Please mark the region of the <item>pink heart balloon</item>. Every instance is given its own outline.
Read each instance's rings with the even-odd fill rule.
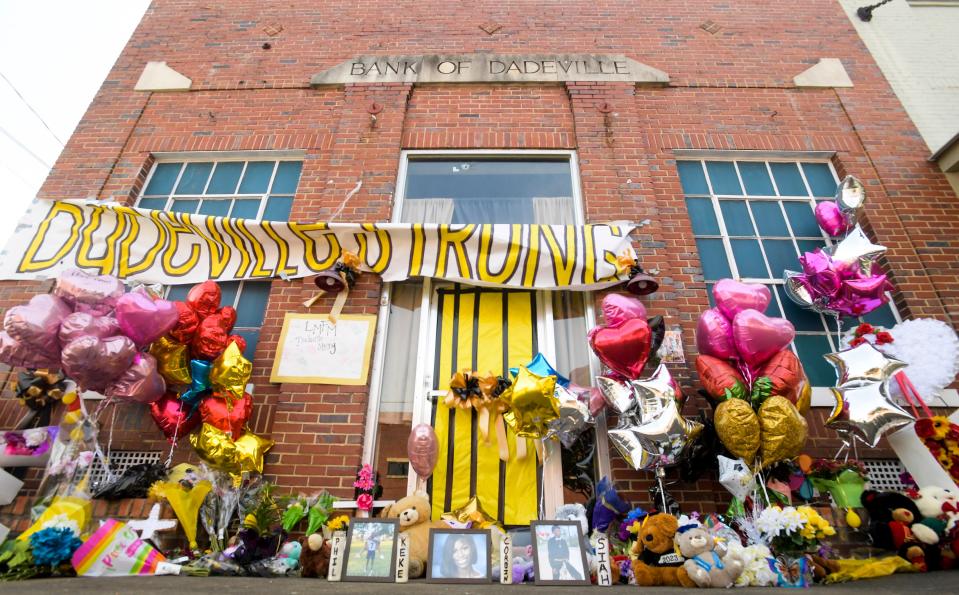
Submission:
[[[717,309],[713,308],[705,311],[701,315],[698,322],[696,332],[697,347],[700,354],[713,356],[725,360],[730,360],[738,357],[732,334],[732,326],[727,318]]]
[[[741,359],[752,368],[757,368],[787,346],[793,339],[795,335],[794,326],[787,320],[783,318],[771,318],[755,310],[745,310],[737,314],[732,324],[733,340]]]
[[[129,337],[117,336],[104,339],[87,335],[72,341],[63,348],[61,359],[64,371],[83,389],[102,391],[130,367],[137,352],[135,344]]]
[[[102,338],[118,335],[121,331],[117,322],[112,316],[101,316],[86,312],[74,312],[66,317],[60,325],[59,336],[61,345],[65,345],[81,336],[90,335]]]
[[[162,397],[166,390],[165,382],[157,370],[156,360],[150,354],[144,353],[136,353],[133,364],[124,372],[105,390],[104,394],[109,397],[116,397],[144,403],[152,403]]]
[[[122,281],[110,275],[93,275],[79,269],[70,269],[65,271],[59,276],[55,293],[68,303],[74,306],[76,310],[101,314],[108,314],[115,306],[117,301],[124,293],[125,289]]]
[[[738,313],[748,309],[752,309],[761,312],[765,311],[771,299],[770,291],[765,285],[748,283],[744,283],[727,278],[721,280],[714,285],[712,291],[716,305],[720,312],[730,321],[734,320]]]
[[[23,345],[4,331],[0,333],[0,362],[4,363],[12,367],[22,367],[34,369],[39,368],[51,368],[55,369],[60,367],[60,363],[59,358],[52,358],[46,357],[36,350]]]
[[[609,368],[631,379],[639,378],[650,354],[652,337],[651,331],[646,320],[642,318],[636,318],[625,322],[615,328],[603,327],[593,330],[588,338],[591,346],[599,359]]]
[[[55,359],[59,357],[60,345],[58,334],[61,322],[72,312],[69,306],[56,296],[48,294],[40,294],[32,297],[28,304],[12,307],[6,314],[4,321],[4,328],[11,337],[26,348],[34,349],[43,359]]]
[[[815,209],[815,217],[820,227],[828,234],[834,237],[839,236],[849,231],[852,227],[849,220],[836,203],[832,202],[820,202]]]
[[[136,291],[123,295],[116,303],[116,318],[122,332],[134,341],[138,347],[143,347],[158,339],[174,328],[178,322],[179,316],[176,306],[172,302],[160,299],[155,300],[143,292]]]
[[[646,319],[647,315],[645,307],[639,299],[622,294],[613,293],[605,296],[602,301],[602,309],[606,325],[610,327],[615,327],[630,319],[639,318]]]

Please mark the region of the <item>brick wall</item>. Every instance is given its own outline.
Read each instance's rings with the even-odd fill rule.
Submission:
[[[675,167],[675,149],[834,151],[837,170],[862,177],[870,191],[866,223],[878,242],[888,246],[887,263],[898,289],[898,305],[904,314],[959,321],[959,245],[950,230],[959,222],[959,205],[944,177],[924,159],[929,151],[836,1],[823,0],[798,3],[673,1],[501,3],[482,0],[450,10],[448,3],[416,2],[398,9],[390,2],[196,2],[159,0],[151,6],[44,184],[42,197],[135,197],[156,152],[296,149],[304,152],[304,166],[291,218],[298,221],[325,220],[338,210],[340,222],[389,220],[400,150],[430,148],[576,149],[588,221],[651,219],[636,235],[636,248],[646,268],[660,270],[661,291],[646,300],[651,312],[682,326],[688,360],[694,358],[694,323],[708,301]],[[278,441],[267,459],[266,474],[292,492],[326,488],[347,497],[362,451],[368,388],[268,383],[269,372],[284,313],[305,311],[302,302],[314,293],[310,282],[275,280],[254,363],[256,413],[251,428]],[[669,87],[649,88],[620,83],[421,85],[389,84],[310,89],[309,76],[355,55],[480,52],[620,53],[668,72]],[[168,448],[140,405],[123,405],[114,428],[114,448]],[[134,83],[147,60],[162,60],[194,80],[190,93],[134,93]],[[791,78],[824,57],[841,58],[856,86],[851,89],[795,89]],[[671,489],[690,508],[716,509],[725,491],[708,478]],[[377,313],[381,284],[367,275],[351,293],[346,313]],[[637,502],[647,502],[648,474],[630,472],[614,453],[615,476]],[[810,452],[832,456],[838,444],[821,424],[825,409],[811,413]],[[50,284],[0,282],[0,308],[18,304]],[[9,428],[21,413],[15,401],[0,401],[0,421]],[[690,368],[675,371],[692,395],[696,381]],[[366,109],[374,101],[383,107],[374,126]],[[691,398],[686,414],[693,414],[706,403]],[[479,27],[490,23],[502,26],[490,36]],[[360,181],[362,189],[345,205],[344,198]],[[324,297],[313,311],[327,311],[332,302]],[[190,457],[189,447],[180,445],[177,461]],[[603,102],[613,108],[608,115],[596,109]]]

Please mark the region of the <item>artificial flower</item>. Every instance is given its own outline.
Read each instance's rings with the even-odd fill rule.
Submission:
[[[861,323],[855,331],[855,336],[860,337],[867,334],[871,334],[875,332],[874,328],[871,324],[867,323]]]
[[[876,344],[882,345],[894,342],[894,340],[892,336],[889,332],[885,331],[880,332],[876,333]]]
[[[358,496],[356,500],[357,505],[357,509],[369,512],[373,507],[374,500],[372,495],[367,493],[363,493]]]
[[[349,525],[349,517],[344,515],[340,515],[332,519],[328,522],[327,527],[332,531],[342,531],[347,529]]]
[[[70,559],[73,554],[83,543],[72,530],[64,527],[49,527],[36,532],[29,537],[33,557],[35,565],[55,567]]]

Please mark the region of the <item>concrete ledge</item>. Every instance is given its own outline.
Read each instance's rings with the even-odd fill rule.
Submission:
[[[192,84],[192,80],[178,72],[161,61],[151,61],[146,64],[135,86],[135,91],[164,92],[188,91]]]
[[[831,58],[821,58],[818,63],[794,77],[794,84],[798,87],[824,88],[822,87],[845,88],[854,86],[844,67],[839,59]]]

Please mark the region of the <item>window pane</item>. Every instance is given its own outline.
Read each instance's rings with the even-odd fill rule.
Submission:
[[[175,285],[169,286],[167,295],[165,299],[172,301],[184,301],[192,285],[188,284],[183,285]]]
[[[707,280],[718,280],[724,278],[731,277],[731,272],[726,257],[726,252],[722,240],[716,239],[696,239],[696,242],[702,264],[704,277]]]
[[[713,193],[724,195],[743,195],[733,163],[729,162],[707,161],[706,166],[712,186]]]
[[[161,163],[156,166],[150,182],[143,194],[146,196],[153,195],[166,195],[170,194],[177,177],[182,166],[182,163]]]
[[[244,284],[237,309],[237,317],[236,326],[241,327],[257,327],[262,324],[266,307],[268,301],[271,284],[269,281],[248,282]]]
[[[219,283],[221,290],[221,306],[228,306],[235,307],[236,296],[240,282],[238,281],[231,281],[227,282],[221,282]]]
[[[775,195],[774,189],[767,170],[765,162],[737,162],[747,195],[761,195],[770,196]]]
[[[714,284],[706,284],[706,290],[709,302],[711,309],[716,307],[715,299],[712,292]]]
[[[790,236],[783,214],[778,202],[774,201],[751,201],[749,204],[760,235],[786,237]]]
[[[686,203],[694,234],[699,235],[720,235],[720,231],[711,200],[706,198],[687,198]]]
[[[240,329],[234,329],[233,333],[242,337],[246,340],[247,346],[242,355],[248,360],[252,362],[253,361],[260,333],[260,330]]]
[[[734,255],[740,278],[768,278],[769,274],[767,270],[760,251],[758,241],[751,239],[747,240],[735,239],[731,241],[733,255]]]
[[[248,162],[246,170],[238,192],[240,194],[266,194],[273,172],[275,162],[270,161],[268,162]]]
[[[727,231],[730,236],[742,236],[751,237],[756,235],[749,215],[745,201],[727,200],[721,200],[720,207]]]
[[[684,193],[689,194],[709,194],[709,190],[702,167],[701,162],[697,161],[678,161],[677,166]]]
[[[259,199],[236,199],[234,203],[230,216],[233,218],[248,219],[256,219],[259,211],[260,201]]]
[[[793,163],[771,163],[770,166],[774,176],[780,195],[785,196],[808,196],[807,192],[798,168],[797,164]]]
[[[862,321],[875,325],[881,326],[888,329],[898,324],[893,313],[894,304],[890,303],[878,308],[862,317]]]
[[[763,239],[763,245],[768,262],[771,269],[771,274],[773,278],[781,278],[784,269],[788,269],[795,270],[801,266],[798,260],[798,256],[791,240],[767,240]]]
[[[820,237],[822,235],[814,214],[813,208],[809,203],[803,202],[783,201],[783,205],[787,214],[793,233],[795,237]]]
[[[293,201],[293,197],[274,197],[269,198],[266,205],[262,219],[269,221],[288,221]]]
[[[137,207],[146,209],[161,210],[165,208],[167,202],[167,198],[141,198],[137,204]]]
[[[825,246],[825,242],[821,240],[796,240],[801,254],[808,252],[814,252],[818,248],[822,248]],[[798,261],[796,267],[792,268],[797,271],[800,266]]]
[[[828,165],[823,163],[803,163],[802,167],[814,197],[831,197],[835,195],[837,184]]]
[[[788,297],[783,286],[779,285],[777,289],[784,312],[784,317],[792,323],[797,331],[816,332],[822,332],[824,328],[820,315],[798,305]]]
[[[766,285],[771,293],[771,298],[769,303],[764,312],[765,316],[776,317],[782,317],[782,312],[775,296],[776,286],[772,285]]]
[[[199,200],[174,200],[170,209],[173,212],[188,213],[192,214],[196,212],[199,204]]]
[[[217,164],[207,190],[207,194],[234,194],[241,174],[243,170],[243,162],[223,162]]]
[[[216,199],[208,199],[202,201],[199,211],[200,214],[215,216],[228,216],[232,200]]]
[[[836,374],[831,365],[826,362],[823,355],[832,351],[827,338],[823,335],[796,335],[794,342],[804,369],[812,386],[826,387],[835,385],[837,379]]]
[[[177,186],[175,194],[183,195],[185,194],[194,195],[203,193],[205,186],[213,167],[213,163],[188,163]]]
[[[295,194],[300,176],[302,167],[302,162],[296,161],[288,161],[279,163],[271,191],[274,194]]]

